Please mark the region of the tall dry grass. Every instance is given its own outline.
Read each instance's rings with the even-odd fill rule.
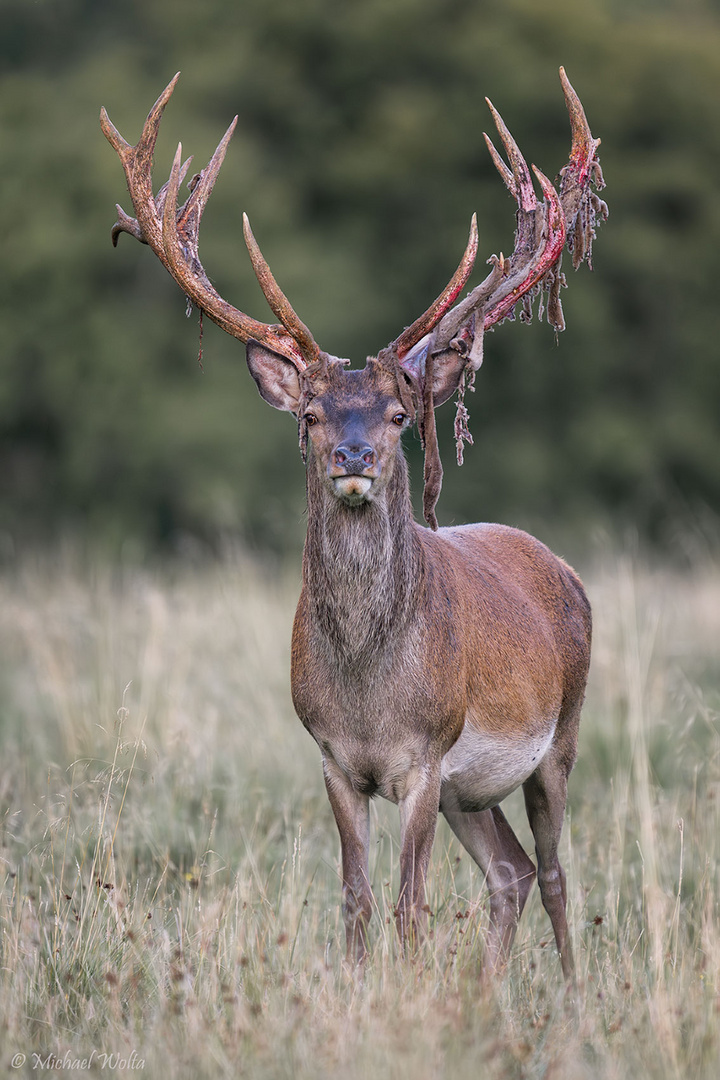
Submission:
[[[96,1073],[116,1070],[165,1077],[348,1077],[560,1078],[716,1077],[720,1072],[720,964],[718,822],[720,795],[720,570],[715,565],[681,576],[611,560],[588,576],[596,623],[594,663],[563,843],[580,985],[572,1005],[566,999],[548,921],[535,893],[522,921],[507,974],[483,997],[478,982],[486,915],[481,876],[441,822],[430,871],[433,936],[411,962],[398,955],[391,915],[397,879],[398,833],[395,808],[375,802],[371,871],[377,904],[371,960],[362,983],[343,970],[337,840],[314,746],[293,715],[288,687],[289,635],[297,587],[235,555],[220,566],[156,572],[82,566],[61,558],[26,563],[0,579],[0,861],[0,1062],[8,1075],[34,1075],[45,1068]],[[508,813],[530,848],[519,797],[512,796]]]

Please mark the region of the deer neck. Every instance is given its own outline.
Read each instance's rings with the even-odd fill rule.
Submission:
[[[411,623],[421,572],[421,547],[410,501],[407,467],[403,452],[399,448],[391,479],[374,500],[357,507],[348,506],[327,490],[321,481],[312,458],[308,463],[308,527],[303,564],[303,581],[315,630],[322,636],[325,645],[343,665],[359,673],[378,663],[380,656],[387,653],[390,644],[402,640],[402,630]]]

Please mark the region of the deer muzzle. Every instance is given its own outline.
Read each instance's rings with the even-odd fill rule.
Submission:
[[[336,494],[345,501],[354,504],[366,501],[374,482],[380,474],[380,466],[377,455],[372,446],[361,440],[346,440],[335,447],[331,454],[327,469],[328,476],[332,483]]]

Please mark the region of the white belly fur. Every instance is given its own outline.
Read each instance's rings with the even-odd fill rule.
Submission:
[[[528,733],[517,738],[511,739],[478,730],[467,720],[462,735],[442,760],[441,774],[442,778],[441,807],[470,813],[484,810],[498,804],[521,784],[535,771],[551,744],[555,729],[555,722],[542,733]]]

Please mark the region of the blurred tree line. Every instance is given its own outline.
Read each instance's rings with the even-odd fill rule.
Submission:
[[[206,322],[199,370],[197,313],[185,321],[185,299],[148,249],[123,235],[115,252],[109,238],[116,201],[131,211],[121,166],[98,128],[100,104],[129,142],[135,142],[150,106],[178,68],[183,74],[163,120],[155,165],[156,190],[166,178],[178,140],[202,168],[236,111],[240,121],[203,223],[201,257],[222,295],[257,318],[273,321],[253,278],[242,240],[241,215],[245,209],[276,276],[323,348],[361,364],[419,314],[449,278],[463,249],[472,210],[478,210],[482,257],[512,248],[515,213],[481,139],[490,122],[483,97],[493,99],[527,156],[552,177],[568,159],[569,128],[556,69],[562,62],[581,97],[601,150],[611,216],[595,243],[594,272],[569,273],[564,304],[568,329],[557,342],[548,326],[505,324],[489,338],[470,412],[475,442],[461,470],[453,462],[451,405],[439,412],[446,476],[439,508],[441,522],[490,519],[528,526],[551,540],[632,526],[647,540],[668,550],[689,530],[712,530],[720,507],[719,401],[720,159],[720,6],[716,0],[412,0],[123,0],[0,0],[1,277],[0,454],[0,550],[78,530],[111,546],[157,547],[238,534],[254,544],[282,548],[303,536],[304,484],[293,422],[262,404],[245,368],[243,347]],[[408,439],[410,457],[419,463],[417,439]]]

